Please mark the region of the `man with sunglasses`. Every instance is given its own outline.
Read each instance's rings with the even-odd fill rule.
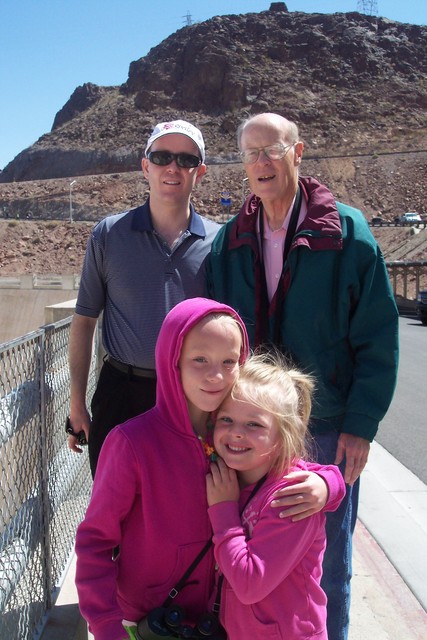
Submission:
[[[79,452],[83,437],[88,441],[91,470],[94,475],[101,446],[108,432],[116,425],[154,406],[156,381],[154,366],[154,348],[162,321],[171,308],[186,298],[202,296],[205,290],[205,260],[220,225],[198,215],[190,201],[191,193],[206,172],[204,140],[200,130],[189,122],[177,120],[158,124],[149,137],[142,162],[142,171],[149,184],[149,197],[143,205],[135,209],[107,217],[95,227],[88,242],[75,312],[71,326],[69,356],[71,383],[70,415],[67,420],[68,444],[73,451]],[[91,418],[86,406],[86,390],[94,329],[102,311],[102,340],[106,354],[91,406]]]
[[[207,269],[208,286],[211,297],[234,307],[245,321],[252,347],[278,349],[315,377],[316,385],[311,425],[313,455],[318,463],[339,465],[347,485],[346,496],[337,511],[326,514],[327,547],[324,558],[322,585],[328,598],[328,640],[345,640],[348,636],[351,566],[351,542],[357,515],[359,477],[367,461],[370,445],[391,402],[396,381],[398,356],[398,315],[382,255],[361,212],[336,201],[328,189],[312,177],[300,177],[299,173],[304,147],[295,124],[277,114],[265,113],[249,118],[238,128],[238,146],[252,192],[243,205],[240,213],[222,228],[214,241]]]

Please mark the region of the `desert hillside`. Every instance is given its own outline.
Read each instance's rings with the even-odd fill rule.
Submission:
[[[87,239],[93,225],[104,216],[136,206],[147,196],[147,187],[139,167],[145,140],[156,122],[179,117],[191,120],[202,129],[206,141],[208,172],[192,198],[199,212],[220,221],[238,209],[246,190],[242,166],[237,163],[235,133],[241,120],[252,114],[271,109],[297,121],[306,149],[301,174],[313,175],[326,184],[340,200],[361,209],[368,221],[379,215],[388,222],[407,210],[427,215],[427,27],[394,22],[385,17],[369,16],[356,12],[328,14],[289,12],[285,2],[276,2],[265,12],[220,16],[182,28],[154,47],[146,56],[130,62],[129,73],[120,86],[102,87],[87,83],[77,88],[55,117],[51,131],[19,154],[0,174],[0,276],[27,274],[79,274]],[[427,259],[426,229],[383,227],[373,229],[387,261]],[[232,206],[223,211],[220,202],[223,193],[232,198]]]

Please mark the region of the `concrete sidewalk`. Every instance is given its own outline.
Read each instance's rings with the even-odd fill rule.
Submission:
[[[350,640],[427,640],[427,486],[376,442],[371,445],[369,461],[362,475],[359,516],[354,543],[354,568],[350,632]]]
[[[368,465],[363,473],[359,515],[354,540],[351,621],[349,640],[427,640],[427,486],[398,462],[375,442],[372,446]],[[93,636],[87,632],[86,625],[79,615],[74,581],[75,563],[73,559],[56,604],[51,613],[40,640],[92,640]]]

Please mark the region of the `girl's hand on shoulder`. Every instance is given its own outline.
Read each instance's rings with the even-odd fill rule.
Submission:
[[[207,498],[209,507],[221,502],[228,501],[238,501],[240,492],[236,471],[229,468],[220,457],[216,462],[211,463],[210,470],[206,476]]]
[[[296,471],[289,474],[283,478],[293,482],[286,487],[277,491],[274,495],[274,499],[270,505],[275,508],[286,508],[279,514],[281,518],[291,518],[293,522],[299,521],[316,513],[325,507],[328,497],[328,488],[326,483],[322,477],[313,472],[307,471]]]

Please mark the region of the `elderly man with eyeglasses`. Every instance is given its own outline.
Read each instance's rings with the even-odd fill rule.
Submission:
[[[324,559],[322,585],[328,598],[328,640],[344,640],[348,637],[351,567],[351,542],[357,516],[359,477],[367,461],[370,445],[391,402],[396,382],[398,359],[398,315],[383,257],[361,212],[347,205],[337,202],[328,188],[313,178],[298,175],[304,149],[296,124],[277,114],[265,113],[248,118],[238,129],[238,145],[252,193],[245,201],[239,213],[223,227],[215,238],[207,267],[209,296],[234,307],[245,321],[252,348],[278,349],[317,380],[311,423],[312,455],[319,463],[340,465],[347,487],[346,497],[336,512],[327,514],[327,546]]]

